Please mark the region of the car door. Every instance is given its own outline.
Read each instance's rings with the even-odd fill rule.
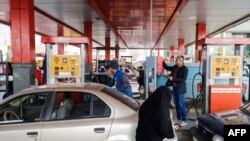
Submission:
[[[19,96],[12,99],[0,105],[0,140],[3,141],[40,141],[41,132],[41,128],[43,123],[42,118],[43,120],[43,115],[45,115],[46,111],[45,105],[48,104],[48,92],[40,92],[38,93],[31,93]]]
[[[113,117],[114,113],[110,105],[106,103],[101,99],[93,94],[93,93],[77,91],[78,92],[66,91],[57,91],[55,93],[53,105],[49,114],[47,117],[48,121],[44,123],[42,130],[42,135],[41,140],[44,141],[56,141],[54,140],[67,141],[73,140],[76,141],[103,141],[107,139],[110,130]]]

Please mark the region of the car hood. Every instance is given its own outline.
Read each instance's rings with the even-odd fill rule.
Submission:
[[[199,128],[203,128],[200,130],[205,130],[213,134],[215,134],[223,136],[223,132],[224,128],[223,124],[219,119],[214,116],[210,114],[206,114],[208,115],[203,115],[197,118],[199,124]]]
[[[249,124],[248,118],[247,115],[246,115],[239,110],[231,110],[229,111],[219,112],[211,114],[203,115],[198,118],[199,124],[201,126],[214,134],[217,134],[223,136],[224,126],[225,125],[234,125],[245,124]]]
[[[243,113],[239,110],[232,110],[228,111],[215,113],[212,115],[222,122],[225,125],[234,125],[245,124],[249,124],[248,116]]]

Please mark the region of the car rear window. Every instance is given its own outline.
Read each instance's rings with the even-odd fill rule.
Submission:
[[[136,100],[130,97],[126,96],[119,92],[111,88],[106,87],[101,91],[116,99],[123,103],[135,111],[139,111],[138,110],[140,106],[139,102]]]

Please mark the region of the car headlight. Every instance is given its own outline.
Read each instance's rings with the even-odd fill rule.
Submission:
[[[212,141],[224,141],[224,138],[218,135],[214,135],[212,138]]]
[[[194,124],[197,129],[199,124],[199,121],[196,119]]]

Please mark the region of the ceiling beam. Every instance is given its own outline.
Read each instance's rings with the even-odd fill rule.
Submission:
[[[75,32],[81,34],[79,35],[83,35],[83,33],[78,30],[76,30],[76,29],[61,21],[52,16],[39,8],[35,6],[35,11],[43,15],[56,22],[57,23],[58,23],[63,26],[69,28],[69,29],[74,31]]]
[[[205,36],[208,38],[210,38],[216,35],[232,28],[249,20],[250,20],[250,14],[247,15],[232,22],[222,27],[211,33]],[[194,41],[190,43],[185,45],[185,47],[191,46],[191,45],[195,44],[195,41]]]
[[[3,20],[0,19],[0,23],[5,25],[9,25],[9,22],[7,22]]]
[[[110,49],[109,49],[102,47],[95,47],[92,49],[103,50],[124,50],[128,48],[120,48],[114,47],[110,47]],[[149,50],[152,48],[129,48],[129,50]],[[169,48],[155,48],[155,50],[169,50]]]
[[[92,41],[99,45],[103,47],[105,47],[105,45],[93,39],[92,40]]]
[[[250,43],[250,38],[205,38],[198,41],[203,45],[249,45]]]
[[[43,15],[59,24],[70,29],[71,30],[81,35],[82,37],[83,35],[83,33],[78,30],[76,30],[76,29],[61,21],[55,18],[49,14],[39,8],[35,6],[35,11]],[[92,41],[102,46],[104,46],[104,45],[94,39],[92,39]],[[45,34],[38,33],[37,31],[38,34],[43,35]]]
[[[0,19],[0,24],[3,24],[7,26],[10,26],[10,23]],[[49,36],[45,34],[40,32],[35,31],[36,34],[43,36]]]
[[[168,21],[160,35],[152,49],[154,49],[160,41],[164,34],[165,35],[166,33],[170,28],[175,21],[176,19],[180,14],[183,9],[189,1],[190,0],[180,0],[175,9],[173,13]]]
[[[98,4],[97,4],[95,0],[87,0],[88,3],[91,8],[92,6],[92,8],[102,19],[106,25],[107,26],[108,26],[119,40],[122,41],[122,42],[128,49],[128,46],[121,36],[120,35],[115,27],[103,13],[101,9]]]
[[[241,18],[236,20],[237,21],[234,21],[226,25],[211,33],[207,35],[207,37],[211,37],[225,31],[234,27],[247,21],[250,20],[250,14],[247,15]]]

